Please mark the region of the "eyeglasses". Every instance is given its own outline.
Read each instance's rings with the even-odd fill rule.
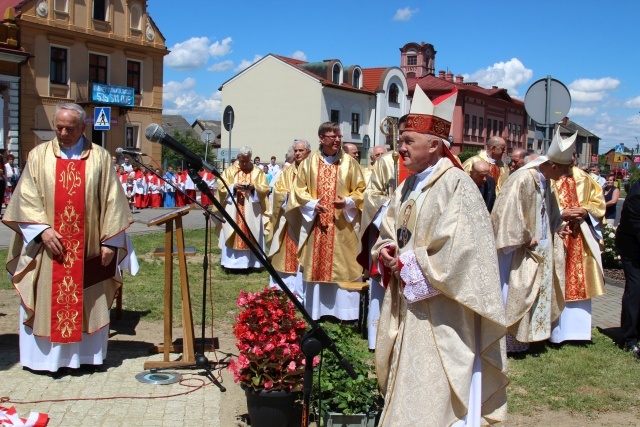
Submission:
[[[331,140],[342,139],[343,136],[341,135],[323,135],[323,137],[331,139]]]

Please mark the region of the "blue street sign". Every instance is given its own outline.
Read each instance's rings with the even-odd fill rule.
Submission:
[[[629,163],[630,162],[626,161],[622,163],[622,169],[627,170],[629,169]]]
[[[625,150],[625,147],[622,145],[616,145],[615,148],[615,153],[622,154],[624,154]]]
[[[93,126],[94,130],[99,130],[103,131],[106,130],[110,130],[111,107],[96,107],[94,113],[94,124]]]

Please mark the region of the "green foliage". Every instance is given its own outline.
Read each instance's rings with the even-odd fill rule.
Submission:
[[[478,154],[480,150],[476,147],[472,147],[466,146],[463,151],[459,154],[458,155],[459,160],[460,159],[461,163],[463,163],[470,158]]]
[[[606,268],[617,269],[622,268],[621,260],[615,245],[615,236],[616,228],[606,224],[602,229],[603,237],[605,245],[602,251],[602,259],[603,267]]]
[[[188,131],[184,134],[178,131],[172,137],[198,156],[204,159],[205,157],[206,146],[202,143],[197,135],[193,131]],[[184,157],[164,146],[162,148],[162,164],[164,168],[170,166],[174,168],[180,166],[187,167],[183,163]],[[211,147],[208,151],[208,161],[214,159],[215,159],[215,151]]]
[[[318,399],[322,399],[319,413],[334,412],[345,414],[365,414],[378,410],[382,407],[382,398],[380,394],[373,364],[372,355],[368,349],[367,341],[363,340],[353,325],[342,325],[325,322],[323,327],[334,341],[339,352],[352,366],[357,375],[357,379],[353,380],[339,364],[335,356],[331,351],[325,350],[321,360],[321,366],[316,367],[317,370],[321,369],[320,390],[314,385],[312,400],[317,412]]]

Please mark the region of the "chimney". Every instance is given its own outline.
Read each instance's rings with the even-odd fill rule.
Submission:
[[[438,73],[438,77],[442,79],[445,79],[445,72],[444,70],[440,70]]]
[[[492,86],[492,89],[498,89],[498,86]]]
[[[456,83],[461,84],[465,83],[464,82],[464,77],[461,75],[457,75],[456,78]]]
[[[450,82],[453,82],[454,74],[450,71],[446,73],[446,80]]]

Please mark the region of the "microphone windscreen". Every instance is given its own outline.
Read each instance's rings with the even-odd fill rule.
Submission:
[[[121,147],[117,147],[119,148],[115,148],[117,149],[115,150],[117,154],[122,154],[123,148]]]
[[[153,123],[148,126],[147,127],[145,131],[145,135],[147,139],[153,142],[156,142],[160,140],[165,134],[164,130],[157,124]]]

